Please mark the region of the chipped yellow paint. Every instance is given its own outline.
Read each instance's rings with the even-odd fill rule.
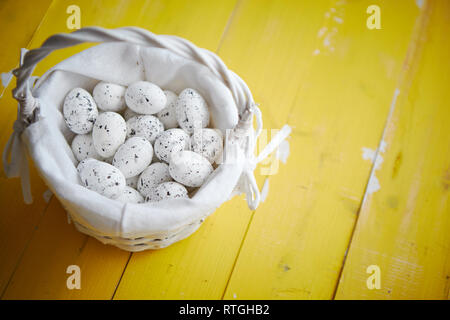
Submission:
[[[450,215],[449,196],[450,174],[450,133],[449,128],[450,110],[449,106],[450,94],[448,88],[450,69],[450,30],[449,19],[450,5],[448,1],[433,1],[425,5],[423,14],[424,18],[411,54],[415,58],[410,62],[400,85],[400,95],[386,128],[384,161],[377,173],[381,189],[367,196],[363,204],[337,293],[336,299],[448,299],[450,280]],[[366,285],[367,274],[364,269],[371,264],[379,266],[381,271],[381,288],[369,290]]]
[[[344,256],[358,211],[371,165],[362,159],[361,147],[376,147],[381,135],[398,75],[401,69],[418,9],[413,2],[381,1],[350,1],[340,6],[335,2],[331,2],[324,15],[323,23],[315,32],[317,36],[317,47],[311,51],[314,57],[308,77],[298,92],[288,122],[294,128],[290,144],[291,154],[286,165],[280,167],[278,174],[270,178],[270,191],[267,200],[256,210],[224,297],[228,299],[327,299],[332,298]],[[383,30],[368,30],[365,24],[365,10],[368,5],[378,3],[383,9]],[[271,110],[277,110],[279,105],[270,105]],[[342,19],[342,23],[336,22],[335,16]]]

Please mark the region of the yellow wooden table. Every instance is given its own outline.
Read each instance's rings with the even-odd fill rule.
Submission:
[[[0,4],[0,71],[8,71],[17,65],[20,47],[36,48],[51,34],[71,31],[71,4],[79,7],[81,27],[96,25],[111,28],[134,25],[159,33],[179,35],[219,54],[226,64],[247,82],[262,110],[265,129],[279,129],[287,122],[294,130],[289,140],[291,153],[286,164],[280,163],[277,175],[264,176],[265,163],[258,168],[260,186],[269,178],[269,196],[255,212],[249,211],[243,198],[238,196],[217,210],[194,235],[165,249],[131,254],[99,242],[78,232],[67,221],[65,212],[54,197],[47,203],[41,195],[47,189],[33,168],[31,173],[34,201],[32,205],[23,204],[18,179],[7,180],[3,173],[0,182],[0,295],[2,299],[363,299],[448,299],[450,283],[450,210],[449,206],[450,158],[450,2],[445,0],[359,0],[282,1],[248,0],[212,1],[208,0],[112,0],[108,1],[76,0],[2,0]],[[11,96],[11,82],[0,101],[0,143],[2,149],[11,133],[17,106]],[[51,54],[35,71],[38,76],[59,61],[86,47],[82,46]],[[81,270],[81,289],[69,290],[66,285],[68,265],[78,265]]]

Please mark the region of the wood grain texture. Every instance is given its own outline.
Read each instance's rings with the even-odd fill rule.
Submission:
[[[302,84],[316,41],[316,31],[321,23],[327,1],[317,1],[314,6],[306,1],[301,2],[248,1],[242,0],[234,13],[218,53],[230,69],[238,73],[247,83],[251,89],[264,114],[265,128],[279,128],[286,120],[298,87]],[[221,299],[252,215],[241,196],[226,203],[208,218],[197,233],[178,244],[160,251],[134,254],[129,263],[114,298],[159,299]],[[308,20],[296,19],[298,12],[302,12],[309,17]],[[283,64],[288,60],[288,65]]]
[[[59,202],[53,199],[30,243],[2,298],[7,299],[84,299],[89,298],[110,299],[128,258],[129,254],[116,248],[103,245],[96,240],[76,231],[73,225],[69,225],[64,211]],[[67,278],[71,275],[65,272],[70,265],[76,265],[80,267],[81,273],[81,290],[69,290],[66,285]]]
[[[70,298],[85,299],[111,299],[131,253],[103,245],[97,241],[77,232],[72,225],[67,225],[66,214],[56,199],[52,199],[50,207],[43,217],[39,227],[24,255],[20,264],[13,276],[3,298],[8,299],[22,298],[27,299],[66,299]],[[93,25],[101,25],[107,27],[116,27],[132,25],[143,27],[157,33],[175,34],[187,38],[202,47],[213,49],[217,47],[236,2],[228,1],[218,5],[208,1],[198,1],[194,7],[190,1],[101,1],[76,1],[81,10],[82,26]],[[51,34],[59,32],[67,32],[65,9],[74,1],[54,1],[39,31],[33,39],[31,47],[37,47]],[[61,50],[52,54],[38,66],[36,73],[40,74],[59,61],[89,46],[84,45]],[[67,290],[66,280],[69,275],[65,273],[68,265],[80,265],[82,276],[82,290]],[[145,279],[146,275],[140,274],[140,280]]]
[[[384,137],[385,151],[378,155],[379,168],[371,178],[379,180],[380,189],[365,198],[338,289],[336,299],[447,299],[450,285],[450,218],[449,195],[450,167],[450,134],[448,121],[450,116],[448,84],[450,80],[450,46],[449,33],[450,5],[448,1],[429,1],[423,9],[424,20],[412,48],[414,59],[405,64],[405,75],[399,86],[400,95],[387,124]],[[368,276],[366,269],[370,264],[379,266],[381,273],[381,288],[369,290],[366,284]]]
[[[24,205],[21,188],[19,179],[7,179],[5,173],[1,169],[0,180],[0,202],[1,206],[0,225],[0,298],[8,282],[30,237],[46,205],[41,195],[46,190],[45,186],[41,183],[36,171],[32,167],[30,174],[33,187],[32,191],[35,196],[35,202],[31,205]],[[0,52],[0,72],[7,72],[18,65],[21,47],[27,47],[35,31],[38,27],[51,1],[47,0],[41,1],[39,6],[35,8],[26,5],[27,0],[6,0],[0,2],[0,25],[5,26],[0,29],[0,38],[3,46]],[[17,102],[12,97],[10,90],[14,84],[13,80],[6,89],[0,83],[0,94],[4,96],[0,100],[0,145],[3,149],[11,135],[17,112]],[[0,160],[0,165],[3,169],[3,160]]]
[[[0,3],[0,18],[1,24],[6,27],[0,28],[0,39],[2,39],[2,50],[0,50],[0,68],[1,72],[6,72],[18,65],[20,54],[20,48],[27,46],[43,18],[52,0],[41,0],[38,6],[30,6],[28,0],[2,0]]]
[[[381,135],[398,75],[401,69],[418,9],[413,2],[373,1],[357,1],[353,2],[331,1],[328,8],[322,12],[323,22],[314,32],[317,38],[317,46],[310,52],[314,57],[309,74],[303,86],[299,88],[289,116],[289,124],[294,128],[290,144],[291,153],[286,166],[281,166],[279,172],[270,178],[270,190],[268,198],[256,211],[225,294],[225,299],[332,299],[344,256],[357,215],[371,166],[361,158],[361,148],[376,146]],[[365,24],[367,6],[377,4],[383,8],[383,29],[370,31]],[[277,110],[278,105],[273,105],[270,110]],[[298,16],[305,14],[299,11]]]

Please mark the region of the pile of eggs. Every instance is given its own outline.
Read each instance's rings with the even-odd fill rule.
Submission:
[[[125,202],[139,203],[160,201],[164,199],[186,198],[205,182],[221,159],[223,151],[223,137],[220,130],[209,128],[210,113],[206,101],[196,90],[187,87],[178,95],[171,91],[165,90],[150,82],[138,81],[126,87],[114,83],[99,82],[93,90],[92,94],[81,88],[74,88],[66,95],[63,106],[63,115],[67,127],[76,134],[71,143],[71,147],[75,157],[79,162],[77,170],[82,183],[85,187],[109,198]]]

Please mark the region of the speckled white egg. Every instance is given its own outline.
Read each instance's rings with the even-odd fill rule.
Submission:
[[[146,139],[142,137],[133,137],[126,140],[124,144],[119,147],[113,158],[112,165],[116,167],[123,173],[126,178],[134,177],[134,176],[138,175],[148,167],[151,162],[153,154],[153,148],[150,142]]]
[[[95,123],[92,134],[95,149],[101,156],[106,158],[114,155],[120,145],[124,143],[126,136],[126,123],[120,114],[113,112],[104,112],[99,115]]]
[[[73,139],[71,145],[72,150],[77,160],[81,161],[88,158],[93,158],[98,160],[102,160],[102,158],[97,152],[94,147],[93,140],[91,134],[85,134],[81,135],[76,135]]]
[[[82,182],[85,187],[100,194],[112,199],[116,199],[122,194],[126,184],[125,178],[120,170],[109,164],[93,159],[86,159],[83,163],[81,167],[79,165],[79,175]]]
[[[103,82],[99,82],[94,88],[93,93],[93,97],[96,103],[98,108],[104,111],[110,111],[119,112],[125,109],[126,106],[124,96],[126,89],[125,87],[120,85],[111,83]]]
[[[154,146],[155,153],[158,158],[163,161],[169,162],[171,154],[184,150],[190,150],[190,137],[186,132],[181,129],[174,128],[165,131],[159,135],[155,141]]]
[[[178,97],[176,104],[176,115],[179,126],[191,135],[194,131],[194,129],[198,129],[207,127],[209,125],[210,115],[207,103],[204,99],[195,89],[187,88],[182,91]]]
[[[169,173],[169,168],[167,164],[159,162],[152,164],[147,168],[143,171],[138,180],[137,187],[138,191],[144,196],[148,196],[153,190],[157,186],[161,183],[166,182],[173,181]]]
[[[160,184],[154,188],[152,193],[145,198],[145,202],[155,202],[167,199],[188,198],[188,192],[184,186],[176,182],[165,182]]]
[[[191,138],[192,146],[192,151],[200,154],[209,160],[211,164],[215,162],[220,164],[221,160],[223,151],[223,143],[222,136],[219,130],[206,128],[204,129],[196,130],[193,134]]]
[[[166,94],[167,102],[165,108],[163,109],[159,112],[157,114],[158,119],[163,123],[165,129],[169,129],[179,127],[176,115],[176,103],[178,96],[173,92],[168,90],[164,90],[165,96]]]
[[[125,93],[125,100],[128,107],[134,111],[141,114],[154,114],[160,111],[165,107],[167,100],[166,96],[162,90],[156,85],[150,82],[146,81],[139,81],[130,85],[127,89]]]
[[[77,172],[80,173],[90,161],[97,160],[92,158],[91,158],[87,158],[83,160],[78,163],[77,168]]]
[[[178,182],[186,186],[191,187],[200,187],[212,172],[213,168],[209,161],[201,155],[192,151],[181,151],[176,153],[172,154],[171,159],[169,165],[169,172],[173,179]]]
[[[74,88],[66,95],[63,106],[63,116],[67,126],[72,132],[79,134],[85,134],[91,132],[98,115],[97,105],[89,92],[81,88]]]
[[[132,117],[126,122],[127,128],[127,138],[134,137],[142,137],[146,138],[149,142],[153,143],[158,135],[164,131],[164,127],[159,119],[151,115],[142,115],[140,116]]]
[[[129,108],[126,108],[124,112],[123,111],[123,116],[126,121],[127,121],[131,118],[137,116],[141,115],[140,114],[135,112]]]
[[[136,175],[136,176],[128,178],[126,178],[126,185],[132,188],[137,189],[137,185],[139,177],[139,175]]]
[[[125,203],[143,203],[144,201],[144,197],[136,190],[128,186],[125,186],[123,191],[122,194],[115,200],[118,200]]]

